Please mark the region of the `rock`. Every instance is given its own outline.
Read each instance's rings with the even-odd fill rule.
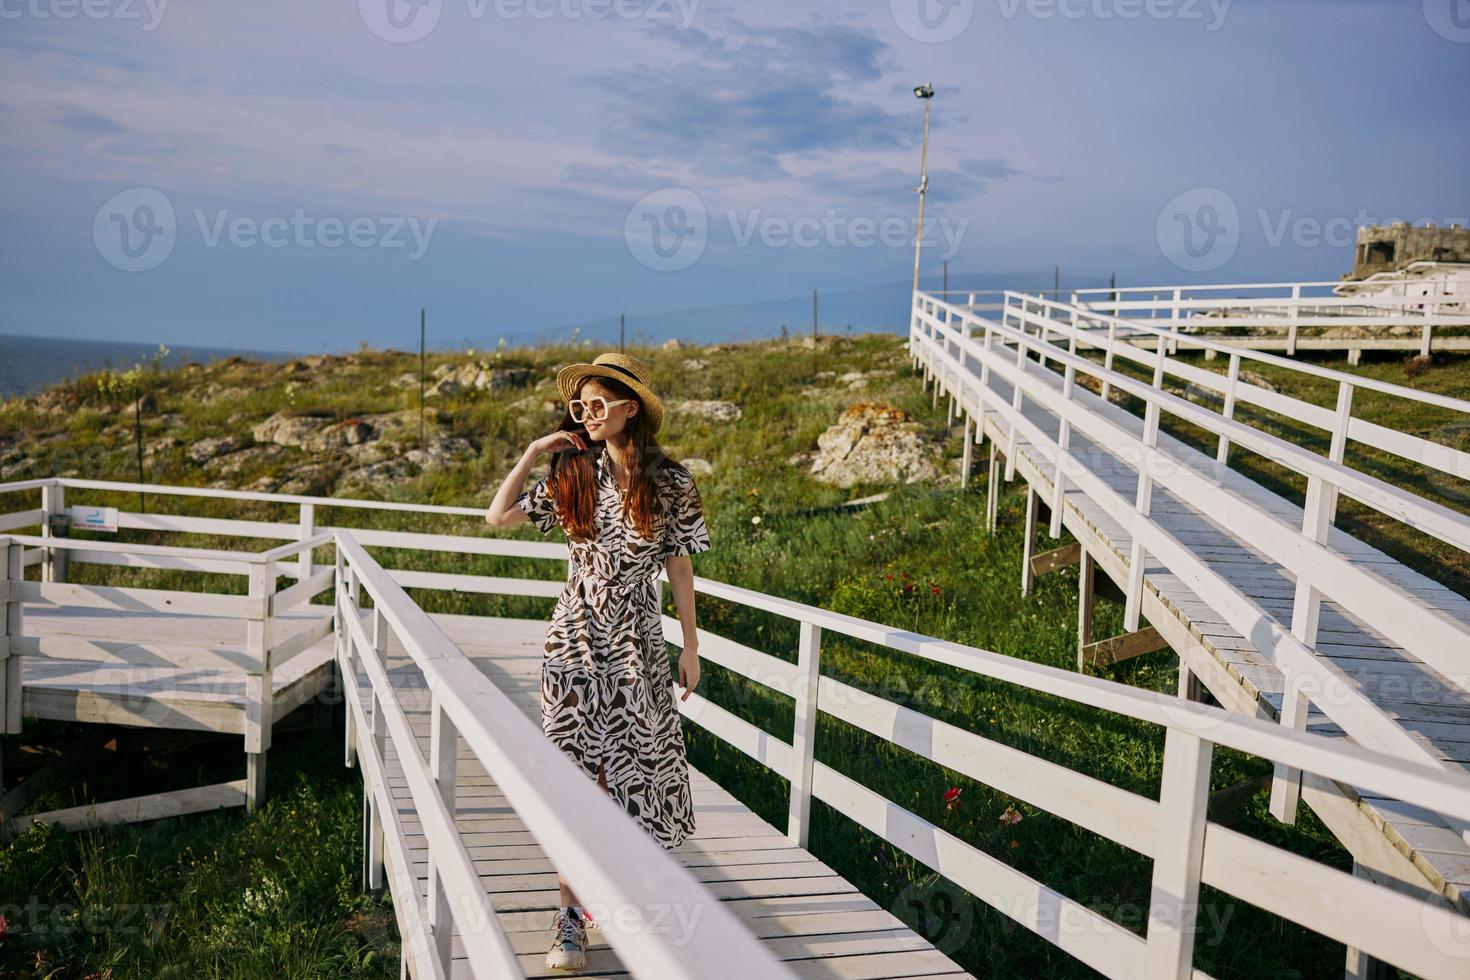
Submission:
[[[248,471],[262,467],[275,465],[287,459],[290,454],[286,448],[271,444],[236,451],[210,459],[202,465],[212,474],[224,477],[241,477]]]
[[[677,338],[671,338],[662,345],[662,349],[667,350],[677,350],[682,349],[685,345],[680,342]]]
[[[698,371],[706,369],[708,365],[706,361],[696,358],[683,360],[683,368],[688,371]]]
[[[427,390],[425,397],[438,397],[455,396],[461,394],[465,389],[461,383],[451,378],[444,378],[435,384]]]
[[[329,463],[306,463],[291,470],[279,484],[277,492],[292,494],[323,495],[329,491],[336,479],[334,469]]]
[[[144,453],[145,460],[151,460],[182,445],[182,441],[176,437],[168,436],[149,443],[145,448]]]
[[[278,412],[252,430],[257,443],[268,443],[299,448],[309,452],[331,452],[362,443],[373,437],[374,428],[360,418],[352,418],[339,423],[326,416],[309,416]]]
[[[673,411],[684,413],[722,422],[740,419],[743,413],[740,407],[729,401],[717,400],[686,400],[673,403]]]
[[[398,377],[394,383],[396,387],[403,388],[410,388],[419,386],[419,376],[410,372],[405,372]]]
[[[860,482],[916,482],[939,477],[939,448],[924,439],[921,426],[899,409],[889,404],[860,402],[847,408],[835,423],[818,437],[818,450],[810,469],[811,476],[830,485],[847,487]]]
[[[272,493],[277,491],[279,484],[276,479],[270,476],[261,476],[241,489],[251,492]],[[223,488],[229,488],[233,485],[228,481],[218,481],[211,485]]]
[[[412,477],[412,465],[403,459],[397,457],[382,460],[376,463],[347,471],[339,477],[334,493],[341,495],[349,495],[355,491],[370,490],[384,495],[396,485]]]
[[[690,457],[678,461],[697,478],[706,476],[710,476],[714,473],[712,465],[708,460],[698,457]]]
[[[191,461],[201,464],[220,456],[237,451],[242,447],[239,439],[232,435],[220,437],[206,438],[195,443],[188,451],[188,455]]]

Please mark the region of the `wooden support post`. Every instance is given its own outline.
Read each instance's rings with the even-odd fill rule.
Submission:
[[[1094,589],[1095,563],[1091,556],[1085,549],[1081,549],[1079,568],[1079,603],[1078,626],[1077,668],[1080,673],[1085,669],[1083,651],[1092,641],[1092,636],[1096,597]]]
[[[1017,340],[1016,368],[1020,376],[1014,386],[1012,398],[1012,407],[1018,415],[1022,411],[1023,399],[1023,385],[1027,362],[1025,341]],[[1016,455],[1018,439],[1018,427],[1013,421],[1009,430],[1005,456],[1005,480],[1010,483],[1015,477]],[[1021,305],[1020,330],[1024,336],[1026,332],[1026,315],[1028,308],[1028,301],[1022,296]]]
[[[300,523],[299,540],[306,540],[315,535],[315,505],[310,503],[302,503],[300,507]],[[306,549],[299,555],[299,576],[298,581],[306,581],[314,572],[313,549]]]
[[[790,792],[787,837],[800,848],[807,848],[809,841],[811,791],[814,767],[814,741],[818,709],[821,627],[803,621],[800,626],[798,662],[796,676],[797,690],[793,692],[795,703],[795,721],[793,743],[796,765],[790,784]]]
[[[1027,484],[1027,492],[1026,511],[1023,544],[1021,592],[1023,596],[1030,596],[1034,588],[1035,577],[1031,564],[1031,558],[1034,551],[1038,516],[1039,495]]]
[[[273,681],[269,658],[273,627],[271,612],[271,600],[275,590],[274,566],[260,563],[249,566],[249,597],[256,602],[246,625],[245,651],[251,658],[250,672],[245,675],[244,740],[247,757],[247,813],[254,814],[265,798],[266,754],[270,748],[274,706]]]
[[[1193,954],[1199,906],[1199,895],[1213,744],[1191,733],[1171,727],[1166,733],[1149,914],[1146,935],[1151,969],[1140,970],[1142,975],[1183,980],[1193,975]]]
[[[973,417],[966,414],[964,428],[964,435],[961,466],[961,478],[960,483],[962,491],[968,487],[973,461],[974,437],[973,439],[974,423]]]
[[[384,851],[384,815],[380,810],[379,800],[374,799],[371,809],[368,840],[368,863],[367,874],[368,888],[377,891],[383,889],[385,876]],[[374,686],[372,698],[371,734],[378,762],[383,766],[387,766],[386,740],[387,730],[381,693]],[[373,629],[372,635],[373,649],[363,654],[374,658],[386,673],[387,661],[388,624],[380,606],[374,605],[372,617]]]
[[[1389,965],[1351,946],[1347,946],[1344,973],[1345,980],[1389,980],[1398,974]],[[1355,877],[1373,881],[1373,876],[1355,859],[1353,865],[1353,873]]]
[[[1325,543],[1334,522],[1339,492],[1337,487],[1317,476],[1311,476],[1308,482],[1302,529],[1302,535],[1312,542]],[[1291,626],[1291,634],[1308,648],[1315,648],[1320,614],[1321,595],[1305,578],[1299,576],[1295,587]],[[1271,815],[1283,823],[1295,824],[1301,791],[1301,771],[1278,763],[1274,768],[1270,806]],[[1339,388],[1333,431],[1329,451],[1329,459],[1337,464],[1343,461],[1350,422],[1354,389],[1349,382],[1341,382]],[[1280,723],[1300,731],[1305,729],[1310,702],[1299,686],[1288,674]]]
[[[988,532],[994,533],[998,525],[998,502],[1001,453],[992,439],[988,470],[987,490],[986,528]]]
[[[0,604],[0,733],[19,734],[22,728],[23,687],[20,655],[11,649],[12,639],[23,635],[23,605],[18,596],[11,597],[10,584],[24,580],[24,546],[7,538],[0,538],[0,587],[5,590],[5,601]]]
[[[431,698],[431,738],[430,761],[434,782],[451,818],[457,825],[456,792],[458,735],[453,722],[448,716],[435,693]],[[452,961],[452,942],[454,923],[449,898],[431,851],[429,861],[429,920],[440,962],[448,966]]]

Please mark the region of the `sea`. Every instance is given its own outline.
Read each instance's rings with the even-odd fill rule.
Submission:
[[[106,368],[123,371],[140,362],[151,363],[159,345],[99,340],[61,339],[32,336],[0,334],[0,400],[29,394],[74,377]],[[298,355],[276,351],[268,352],[201,347],[170,347],[163,361],[164,366],[172,367],[193,361],[203,363],[234,356],[273,361],[290,359]]]

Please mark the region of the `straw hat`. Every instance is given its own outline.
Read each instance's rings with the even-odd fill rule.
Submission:
[[[646,365],[633,356],[612,352],[599,354],[591,363],[574,363],[561,368],[557,375],[557,384],[565,404],[578,398],[582,384],[590,377],[604,377],[624,383],[638,395],[644,411],[648,413],[651,430],[656,432],[661,426],[663,408],[661,400],[653,391],[650,383],[651,375]]]

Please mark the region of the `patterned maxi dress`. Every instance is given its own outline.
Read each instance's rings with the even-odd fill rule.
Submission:
[[[569,541],[569,580],[556,601],[545,645],[541,698],[543,731],[595,781],[602,761],[610,794],[666,849],[675,847],[694,830],[695,822],[682,729],[660,617],[657,577],[667,557],[705,551],[711,546],[697,489],[689,473],[669,467],[656,476],[661,507],[656,507],[654,540],[645,539],[621,512],[623,493],[607,464],[605,449],[594,462],[597,491],[594,541]],[[515,502],[544,534],[560,524],[546,477],[526,489]]]

